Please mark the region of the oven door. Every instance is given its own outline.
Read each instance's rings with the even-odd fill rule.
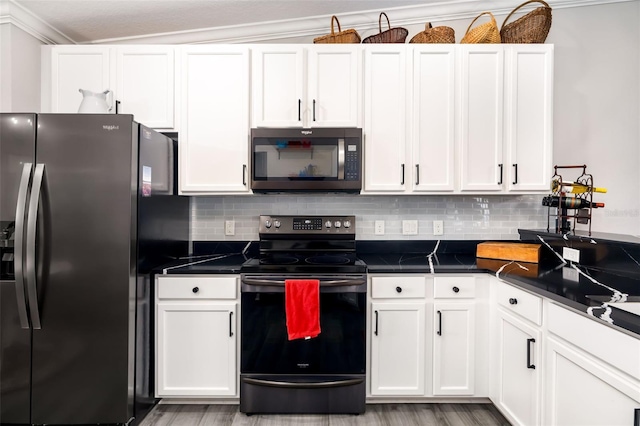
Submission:
[[[324,375],[364,374],[366,353],[365,345],[366,319],[366,275],[324,275],[320,276],[272,275],[247,275],[242,276],[241,294],[241,374],[266,374],[289,375],[293,374]],[[318,279],[320,283],[320,322],[321,332],[317,337],[309,339],[288,340],[286,322],[284,284],[285,279]]]

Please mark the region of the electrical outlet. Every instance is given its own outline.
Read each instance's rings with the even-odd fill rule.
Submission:
[[[385,224],[384,220],[375,220],[374,227],[374,234],[377,235],[384,235],[385,233]]]
[[[579,250],[567,247],[563,247],[563,253],[562,255],[564,259],[578,263],[579,263],[580,257],[580,252]]]
[[[225,235],[235,235],[235,221],[231,220],[227,220],[226,222],[225,220]]]
[[[441,220],[434,220],[433,223],[433,235],[436,236],[443,235],[444,232],[443,227],[443,221]]]
[[[402,223],[402,234],[405,235],[417,235],[418,233],[418,225],[417,220],[403,220]]]

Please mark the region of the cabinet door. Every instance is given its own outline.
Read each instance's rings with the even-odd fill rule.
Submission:
[[[407,61],[406,46],[377,46],[369,45],[365,51],[364,128],[364,161],[365,165],[364,192],[404,192],[409,178],[409,165],[406,160],[406,151],[407,95]]]
[[[360,46],[344,45],[313,45],[308,48],[308,92],[305,119],[306,127],[357,127],[361,121],[358,117],[361,75]]]
[[[633,381],[621,375],[601,362],[598,362],[583,352],[572,348],[552,337],[546,340],[545,387],[545,425],[572,426],[592,425],[597,426],[626,426],[634,424],[634,412],[640,409],[640,387],[637,381]]]
[[[413,83],[412,166],[413,179],[411,179],[414,192],[435,191],[453,191],[455,187],[454,175],[455,109],[455,47],[447,45],[416,45],[413,54]]]
[[[459,131],[461,143],[461,191],[501,191],[504,179],[503,148],[503,95],[504,55],[502,46],[488,45],[466,45],[460,47],[461,59],[460,88],[461,92],[460,107],[460,126]]]
[[[175,90],[174,69],[174,46],[124,46],[115,48],[116,53],[117,75],[115,93],[115,99],[120,102],[118,106],[118,113],[133,114],[135,120],[151,128],[164,129],[171,129],[175,128],[174,97]]]
[[[180,182],[180,193],[185,194],[244,193],[249,192],[248,180],[249,148],[249,49],[241,46],[213,46],[187,46],[182,48],[181,55],[182,74],[181,105]]]
[[[156,397],[181,396],[235,396],[237,379],[236,356],[236,337],[237,333],[236,320],[236,304],[234,303],[162,302],[157,304],[157,376]]]
[[[434,346],[433,373],[433,395],[473,395],[475,378],[475,330],[474,326],[475,314],[475,303],[435,303],[433,324],[434,330],[433,336]]]
[[[553,111],[553,45],[517,45],[509,46],[507,51],[506,106],[505,104],[506,136],[509,162],[505,165],[507,171],[507,183],[510,191],[549,191],[550,179],[553,173],[552,167]]]
[[[253,121],[253,127],[302,127],[306,104],[304,97],[304,49],[300,46],[286,46],[274,46],[256,47],[252,49]]]
[[[541,334],[537,329],[504,312],[498,311],[498,378],[497,398],[493,401],[514,424],[525,425],[540,425],[540,356]]]
[[[424,395],[425,391],[424,375],[425,357],[425,303],[387,303],[377,302],[372,304],[371,331],[371,395]]]
[[[108,89],[115,90],[112,79],[113,74],[111,54],[110,48],[97,46],[56,46],[50,50],[51,59],[50,88],[43,87],[43,90],[51,90],[51,104],[49,110],[45,104],[42,111],[56,113],[77,113],[83,97],[79,89],[89,90],[95,92],[102,92]],[[112,96],[107,96],[107,100],[112,112],[114,112]]]

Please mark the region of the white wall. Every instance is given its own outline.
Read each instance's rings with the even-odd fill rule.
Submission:
[[[0,112],[38,112],[40,108],[40,75],[41,51],[42,42],[11,23],[0,24]]]

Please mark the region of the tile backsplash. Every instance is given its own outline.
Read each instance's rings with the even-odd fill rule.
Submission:
[[[357,224],[356,235],[358,240],[372,240],[489,239],[519,239],[518,228],[547,229],[547,208],[541,205],[542,195],[489,195],[477,196],[447,195],[401,196],[332,194],[324,195],[255,195],[247,196],[191,197],[191,241],[258,240],[258,216],[262,214],[279,215],[355,215]],[[402,235],[402,220],[418,220],[418,235]],[[433,220],[443,220],[445,233],[441,236],[433,236]],[[374,235],[374,220],[385,220],[385,235]],[[235,235],[227,236],[224,231],[226,220],[233,220],[235,224]]]

